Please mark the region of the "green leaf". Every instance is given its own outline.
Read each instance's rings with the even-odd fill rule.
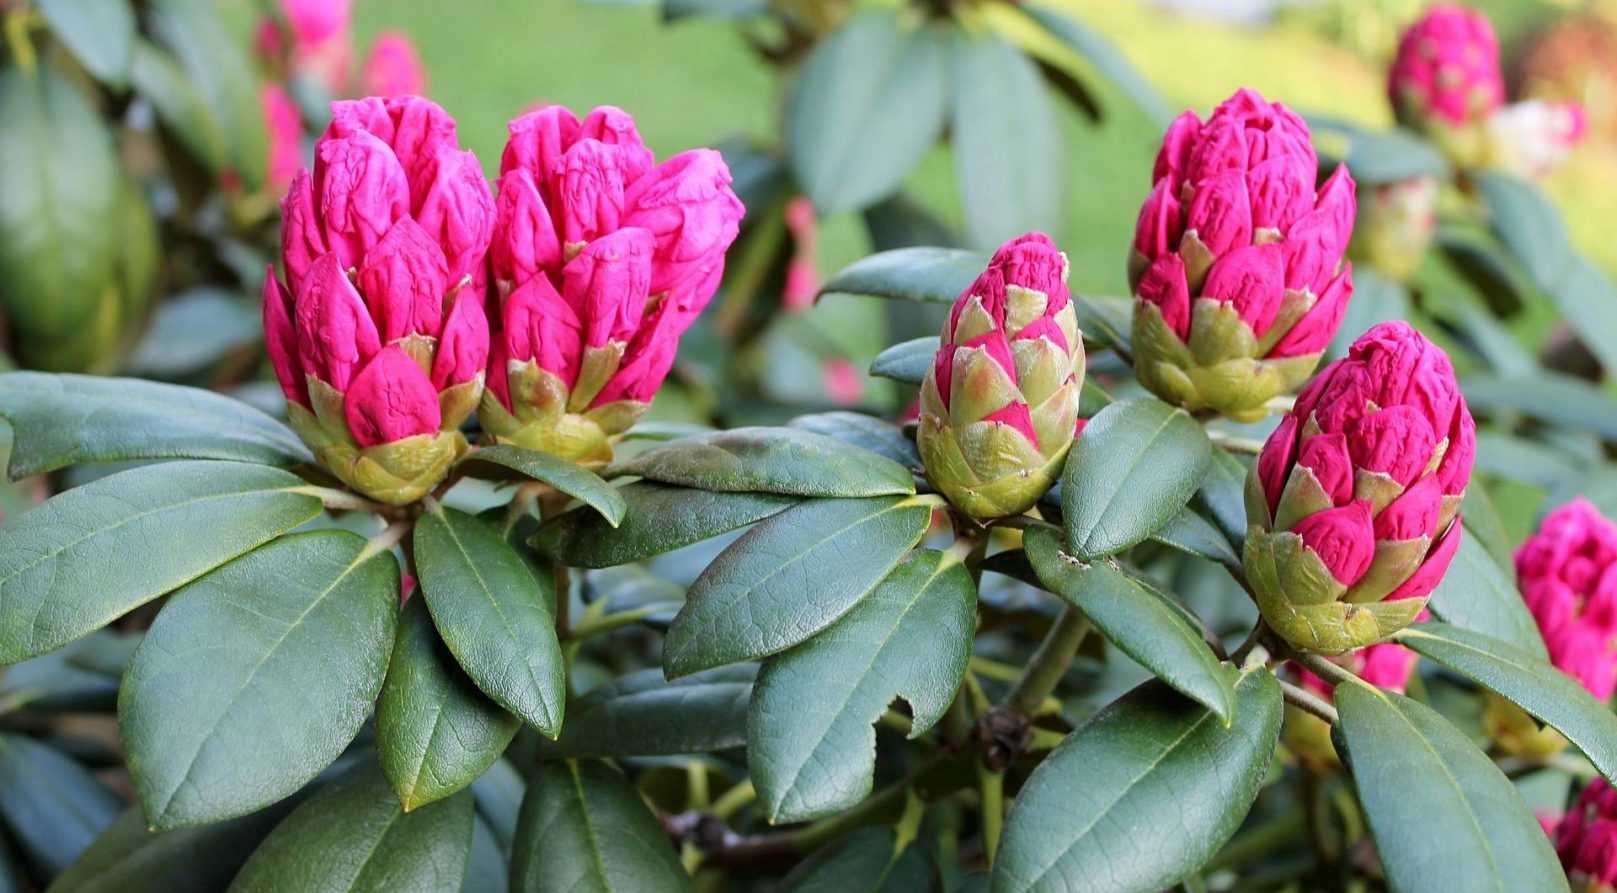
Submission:
[[[124,636],[108,630],[100,630],[50,653],[5,668],[0,675],[0,712],[24,707],[37,711],[88,712],[110,712],[115,709],[121,666],[114,672],[104,672],[101,666],[93,668],[83,660],[95,651],[120,652],[126,656],[133,651],[130,643],[138,643],[138,636]]]
[[[884,827],[866,827],[858,829],[831,845],[817,851],[790,873],[783,883],[783,893],[936,893],[941,890],[937,868],[921,846],[910,845],[898,853],[898,835],[893,829]]]
[[[1062,742],[1029,777],[1010,812],[993,874],[994,893],[1054,889],[1128,893],[1169,888],[1208,861],[1237,830],[1258,793],[1273,757],[1283,713],[1279,686],[1270,672],[1261,668],[1242,674],[1227,666],[1224,670],[1238,697],[1234,724],[1226,727],[1213,712],[1183,699],[1159,682],[1148,682],[1111,704]]]
[[[283,466],[313,461],[296,434],[284,425],[245,403],[207,390],[139,380],[89,376],[17,372],[0,375],[0,415],[15,428],[16,442],[8,470],[12,480],[81,463],[178,458],[231,460]]]
[[[889,458],[913,471],[919,470],[921,463],[914,441],[895,424],[873,416],[851,411],[831,411],[800,416],[789,422],[790,427],[800,428],[859,447]]]
[[[1082,610],[1096,628],[1126,654],[1181,693],[1211,709],[1226,725],[1235,712],[1235,697],[1227,674],[1204,640],[1199,624],[1183,607],[1152,588],[1140,585],[1109,563],[1084,564],[1062,552],[1058,531],[1047,525],[1037,525],[1024,532],[1024,546],[1030,562],[1045,587]]]
[[[658,668],[634,672],[597,686],[569,707],[568,721],[554,751],[561,755],[575,757],[655,756],[702,753],[743,747],[747,739],[747,713],[757,667],[751,664],[716,668],[667,682]]]
[[[267,136],[257,78],[252,68],[251,58],[212,0],[146,0],[147,30],[173,53],[186,80],[192,84],[209,111],[225,148],[224,164],[254,190],[264,183],[267,164]]]
[[[120,725],[136,788],[152,826],[160,830],[242,816],[296,792],[339,756],[363,726],[383,682],[398,617],[399,570],[391,553],[369,551],[363,537],[339,529],[289,535],[223,566],[176,593],[153,624],[125,676],[119,703]]]
[[[911,247],[880,252],[864,258],[843,269],[825,282],[820,291],[820,297],[836,294],[906,300],[927,303],[952,304],[983,270],[990,259],[986,253],[938,247]]]
[[[1463,536],[1446,574],[1431,595],[1428,608],[1441,620],[1502,640],[1542,659],[1547,659],[1547,651],[1537,626],[1508,571],[1492,557],[1480,539],[1463,529]]]
[[[533,777],[523,804],[512,859],[512,888],[527,893],[562,889],[574,893],[665,893],[693,888],[660,822],[650,813],[634,786],[619,773],[601,762],[567,760],[543,763]]]
[[[509,851],[514,838],[522,800],[526,789],[526,781],[508,760],[502,758],[471,785],[478,815],[487,822],[502,850]]]
[[[976,623],[975,587],[963,564],[939,551],[915,551],[849,612],[829,628],[764,664],[754,688],[747,726],[749,770],[770,823],[810,820],[853,806],[870,794],[876,759],[874,724],[894,700],[902,698],[912,711],[911,739],[923,734],[941,718],[953,700],[970,658]]]
[[[474,814],[472,843],[469,851],[467,871],[461,887],[462,893],[506,893],[509,888],[509,875],[508,856],[501,849],[496,835],[487,821],[479,814]]]
[[[123,235],[118,223],[123,180],[111,132],[80,89],[45,63],[30,75],[14,63],[0,70],[0,185],[0,281],[5,283],[0,300],[14,334],[12,344],[22,362],[62,369],[65,361],[48,346],[30,342],[48,339],[53,344],[91,328],[104,297],[115,287],[115,270]]]
[[[520,473],[579,500],[596,511],[614,528],[620,524],[626,510],[625,502],[617,489],[589,470],[550,454],[510,445],[495,445],[479,448],[461,461],[491,463]]]
[[[1134,299],[1122,297],[1088,296],[1073,294],[1073,305],[1081,333],[1085,339],[1109,349],[1120,350],[1126,353],[1131,351],[1131,330]]]
[[[1480,171],[1473,179],[1479,194],[1490,212],[1490,225],[1500,241],[1524,268],[1535,285],[1553,299],[1584,345],[1599,358],[1605,369],[1617,369],[1617,287],[1574,248],[1559,210],[1533,185],[1513,176],[1497,171]]]
[[[1407,893],[1463,891],[1567,891],[1567,881],[1546,835],[1506,776],[1463,735],[1432,709],[1408,698],[1361,684],[1337,685],[1333,698],[1340,715],[1338,737],[1392,888]]]
[[[204,96],[173,56],[160,47],[138,37],[134,41],[130,79],[135,92],[150,103],[164,126],[190,154],[210,170],[220,170],[228,164],[229,150],[226,135]]]
[[[391,893],[437,893],[461,888],[472,838],[473,802],[469,791],[405,814],[381,771],[373,764],[364,764],[323,788],[284,819],[253,854],[229,888],[230,893],[342,893],[385,890]]]
[[[776,654],[805,640],[834,623],[864,598],[920,539],[931,522],[931,506],[895,496],[864,499],[814,500],[788,510],[754,527],[724,550],[693,584],[664,641],[664,666],[670,679],[717,666]]]
[[[904,178],[942,133],[947,89],[943,33],[932,24],[902,29],[894,12],[861,14],[820,42],[802,65],[785,112],[785,144],[794,175],[819,210],[827,214],[863,208],[899,190]]]
[[[273,807],[239,819],[164,832],[149,831],[142,810],[133,806],[117,818],[49,888],[49,893],[211,893],[226,888],[261,840],[292,809],[292,801],[285,801]]]
[[[405,607],[377,710],[377,747],[380,764],[407,812],[460,791],[482,774],[503,752],[520,727],[522,721],[488,700],[460,669],[439,638],[423,599],[414,599]]]
[[[1239,568],[1243,562],[1218,527],[1187,506],[1152,536],[1154,540],[1194,556],[1218,562],[1233,568]]]
[[[1423,176],[1447,180],[1451,175],[1450,165],[1431,143],[1408,131],[1396,127],[1385,130],[1371,130],[1332,119],[1308,115],[1308,122],[1324,135],[1339,136],[1347,139],[1347,151],[1329,153],[1334,160],[1346,162],[1356,180],[1367,185],[1388,184]]]
[[[928,336],[900,343],[888,348],[876,357],[870,368],[870,374],[913,385],[920,385],[928,371],[932,369],[941,340],[938,336]]]
[[[149,327],[126,361],[126,370],[142,376],[175,377],[202,370],[232,352],[257,342],[263,337],[261,312],[240,293],[220,288],[203,286],[165,299],[159,307]]]
[[[1461,512],[1466,534],[1477,538],[1500,567],[1513,569],[1513,548],[1498,509],[1486,488],[1480,485],[1467,487],[1461,503]]]
[[[893,460],[838,440],[795,427],[745,427],[677,440],[650,450],[615,466],[613,472],[686,487],[725,492],[760,492],[819,497],[857,497],[913,494],[915,490],[911,472]]]
[[[433,503],[417,522],[414,537],[416,565],[422,592],[438,631],[460,665],[481,691],[502,706],[553,739],[561,728],[565,695],[564,664],[553,617],[554,583],[550,574],[538,572],[489,524],[465,513]]]
[[[1395,638],[1415,651],[1492,690],[1559,731],[1582,751],[1607,778],[1617,776],[1617,718],[1606,705],[1596,700],[1580,683],[1541,658],[1496,638],[1443,623],[1426,623],[1401,631]]]
[[[305,482],[288,472],[261,466],[229,462],[186,461],[131,469],[62,493],[37,508],[0,526],[0,664],[9,664],[50,651],[96,630],[132,609],[171,590],[319,515],[320,499],[297,491]]]
[[[764,493],[719,493],[642,481],[623,486],[619,491],[627,507],[621,526],[614,529],[597,512],[569,511],[542,525],[532,542],[537,549],[572,567],[604,568],[650,558],[756,522],[776,514],[797,502],[795,497]]]
[[[1131,64],[1124,53],[1106,37],[1069,15],[1054,8],[1031,4],[1014,6],[1056,39],[1074,51],[1123,93],[1158,127],[1165,127],[1173,115],[1166,102],[1147,79]]]
[[[66,869],[106,826],[114,820],[123,805],[84,768],[56,750],[33,739],[10,733],[0,733],[0,817],[23,855],[46,876],[54,876]]]
[[[1064,146],[1055,109],[1037,68],[1015,47],[993,33],[970,35],[959,31],[950,49],[953,84],[951,132],[968,242],[981,247],[995,247],[1011,237],[1033,229],[1057,235],[1064,226],[1067,208],[1062,182],[1065,171]]]
[[[1140,543],[1167,524],[1185,506],[1204,479],[1212,448],[1200,425],[1187,412],[1150,397],[1118,402],[1104,409],[1091,420],[1069,454],[1062,484],[1062,505],[1069,551],[1087,561],[1111,555]]]
[[[1246,463],[1222,448],[1213,448],[1206,475],[1192,501],[1192,505],[1198,505],[1205,510],[1235,550],[1239,550],[1244,541],[1247,529],[1247,518],[1244,499],[1244,488],[1249,471]]]
[[[77,60],[97,79],[115,87],[122,87],[127,83],[135,28],[134,16],[127,0],[37,0],[36,4],[54,35],[71,50]]]
[[[1472,409],[1481,412],[1500,411],[1517,412],[1557,426],[1577,431],[1590,431],[1608,440],[1617,440],[1617,401],[1599,388],[1581,380],[1551,372],[1540,372],[1532,375],[1504,378],[1485,376],[1468,376],[1461,381],[1461,389]]]

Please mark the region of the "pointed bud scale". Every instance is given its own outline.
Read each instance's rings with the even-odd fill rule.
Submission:
[[[489,268],[503,298],[503,340],[492,359],[480,421],[491,438],[597,465],[611,457],[611,441],[641,415],[672,366],[679,338],[711,299],[723,275],[725,254],[737,235],[744,210],[730,186],[731,176],[720,154],[710,149],[690,150],[657,164],[626,111],[599,107],[580,120],[563,106],[547,106],[512,121],[502,159]]]
[[[952,308],[934,364],[924,380],[917,440],[929,480],[957,507],[977,518],[1001,517],[1025,512],[1053,484],[1078,429],[1078,398],[1084,372],[1082,345],[1067,284],[1067,259],[1044,234],[1031,233],[1006,242]]]
[[[435,487],[467,444],[457,429],[480,400],[490,344],[480,285],[493,224],[493,201],[475,158],[455,145],[455,122],[437,106],[414,95],[333,103],[331,121],[316,147],[315,173],[299,171],[283,203],[282,256],[289,289],[271,281],[265,287],[266,344],[289,405],[289,419],[321,464],[349,486],[371,498],[396,505],[415,501]]]
[[[1262,614],[1269,625],[1296,647],[1338,654],[1385,638],[1414,619],[1448,567],[1463,535],[1456,510],[1469,478],[1470,459],[1457,459],[1450,478],[1440,476],[1436,452],[1449,449],[1447,434],[1461,413],[1469,421],[1446,357],[1407,323],[1381,323],[1356,341],[1345,358],[1328,367],[1307,387],[1266,443],[1248,483],[1253,528],[1246,541],[1244,563]],[[1422,386],[1412,386],[1411,376],[1431,378]]]
[[[1128,269],[1136,297],[1133,345],[1137,377],[1148,390],[1191,411],[1213,410],[1240,421],[1255,421],[1266,415],[1264,404],[1305,382],[1338,328],[1352,294],[1351,272],[1341,263],[1354,221],[1354,184],[1345,167],[1339,167],[1316,194],[1318,163],[1306,124],[1296,114],[1250,90],[1242,90],[1217,107],[1205,124],[1188,112],[1173,123],[1157,159],[1152,190],[1138,218]]]

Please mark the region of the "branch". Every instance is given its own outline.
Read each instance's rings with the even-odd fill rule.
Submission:
[[[1286,702],[1315,716],[1333,726],[1339,722],[1339,715],[1334,707],[1323,699],[1301,687],[1283,680],[1279,680],[1282,693]]]
[[[1053,693],[1091,627],[1090,622],[1076,606],[1068,604],[1038,647],[1021,677],[1006,699],[1005,705],[1025,715],[1033,715],[1046,698]]]

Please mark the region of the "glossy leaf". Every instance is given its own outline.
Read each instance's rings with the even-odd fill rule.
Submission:
[[[785,143],[796,179],[823,214],[860,209],[897,191],[906,176],[942,132],[948,87],[943,38],[936,26],[902,27],[893,12],[881,11],[858,16],[820,42],[804,61],[785,112]]]
[[[174,377],[201,370],[233,352],[258,342],[263,336],[262,311],[239,293],[215,287],[200,287],[163,300],[149,327],[126,361],[126,370],[143,376]]]
[[[130,66],[132,43],[135,31],[135,18],[129,3],[124,0],[37,0],[36,5],[55,36],[72,51],[75,58],[96,78],[112,86],[121,87],[126,83]]]
[[[981,247],[995,247],[1011,237],[1032,229],[1058,235],[1064,225],[1067,209],[1062,181],[1066,170],[1063,142],[1055,109],[1037,68],[1011,44],[991,32],[972,35],[958,32],[950,49],[952,84],[951,132],[968,242]]]
[[[22,857],[47,877],[61,873],[115,819],[123,804],[84,768],[50,746],[21,735],[0,732],[0,816],[16,843]]]
[[[1246,463],[1222,448],[1213,448],[1204,479],[1192,500],[1192,505],[1199,506],[1216,525],[1237,553],[1243,544],[1247,530],[1247,519],[1244,498],[1244,487],[1249,471]]]
[[[415,598],[405,607],[377,709],[377,747],[380,764],[406,812],[459,792],[477,778],[503,753],[522,721],[493,703],[466,677],[439,638],[423,599]]]
[[[557,754],[576,757],[609,757],[693,754],[743,747],[747,740],[747,713],[757,669],[752,663],[718,668],[667,681],[659,668],[637,671],[595,687],[570,706],[568,721],[556,746]]]
[[[671,679],[713,667],[773,655],[796,645],[836,622],[869,593],[919,540],[931,522],[932,507],[899,496],[864,499],[814,500],[783,512],[745,533],[721,553],[688,590],[686,602],[668,632],[664,646],[664,667]]]
[[[596,511],[613,527],[618,527],[627,508],[617,489],[589,470],[550,454],[510,445],[494,445],[480,448],[461,461],[491,463],[515,471],[579,500]]]
[[[1065,11],[1033,3],[1016,7],[1050,34],[1075,52],[1129,98],[1156,126],[1165,127],[1173,115],[1166,102],[1147,79],[1132,65],[1121,50],[1104,36]]]
[[[489,523],[435,503],[418,520],[414,535],[415,557],[421,590],[441,637],[469,677],[491,699],[553,739],[561,728],[565,694],[564,665],[552,611],[555,595],[552,575],[535,570]]]
[[[533,546],[569,566],[589,568],[611,567],[656,556],[756,522],[785,510],[799,501],[794,497],[765,493],[721,493],[642,481],[625,485],[619,491],[626,504],[624,520],[615,530],[597,512],[570,511],[544,524],[534,538]]]
[[[1231,722],[1236,704],[1227,673],[1206,643],[1199,626],[1184,608],[1150,587],[1141,586],[1109,563],[1083,564],[1061,550],[1059,532],[1045,524],[1029,528],[1024,535],[1024,548],[1039,579],[1054,593],[1082,610],[1096,628],[1121,650],[1172,687],[1210,709],[1225,723]]]
[[[1127,352],[1131,350],[1131,329],[1134,299],[1125,297],[1108,297],[1073,294],[1073,306],[1082,336],[1088,341],[1099,345],[1104,348]]]
[[[512,889],[529,893],[563,889],[577,893],[668,893],[693,887],[660,823],[647,808],[633,784],[615,770],[600,762],[566,760],[542,763],[532,780],[523,803],[512,860]]]
[[[133,806],[116,819],[49,888],[50,893],[214,893],[225,888],[264,837],[292,808],[285,800],[274,807],[233,820],[164,832],[149,831],[142,810]]]
[[[789,425],[829,437],[870,451],[886,457],[913,471],[919,468],[921,463],[914,441],[896,425],[886,420],[861,413],[848,411],[831,411],[800,416],[792,420]]]
[[[922,846],[912,844],[898,852],[898,836],[891,827],[868,827],[855,830],[839,841],[814,853],[787,877],[782,885],[783,893],[937,893],[941,888],[936,867]]]
[[[398,623],[399,564],[389,552],[368,553],[365,538],[343,530],[323,530],[288,536],[227,564],[175,593],[152,626],[125,676],[119,699],[120,726],[137,792],[151,824],[161,830],[245,815],[295,792],[333,762],[361,729],[381,687]]]
[[[1430,611],[1439,618],[1461,628],[1468,629],[1502,640],[1541,659],[1547,659],[1547,651],[1535,621],[1529,612],[1509,572],[1494,559],[1480,539],[1466,530],[1444,577],[1432,594],[1429,604]]]
[[[290,889],[311,893],[353,893],[384,889],[393,893],[435,893],[459,889],[465,874],[472,834],[473,802],[469,791],[405,814],[384,776],[374,764],[363,764],[320,790],[284,819],[255,851],[229,888],[230,893],[281,893]]]
[[[845,294],[932,303],[952,304],[983,270],[989,259],[987,253],[939,247],[910,247],[880,252],[864,258],[843,269],[824,283],[819,295]]]
[[[1567,882],[1547,836],[1507,777],[1460,732],[1429,707],[1399,695],[1360,684],[1337,685],[1333,698],[1341,718],[1337,734],[1392,888],[1407,893],[1466,891],[1567,891]]]
[[[83,463],[146,459],[219,459],[285,466],[312,460],[310,454],[291,429],[242,402],[206,390],[147,381],[92,376],[15,372],[0,375],[0,415],[14,427],[16,440],[8,471],[13,479]]]
[[[1577,431],[1590,431],[1608,440],[1617,440],[1617,401],[1600,388],[1578,379],[1545,371],[1528,376],[1510,377],[1468,376],[1461,381],[1461,389],[1473,410],[1479,412],[1505,411],[1518,412],[1551,424]]]
[[[1092,419],[1069,453],[1062,484],[1062,507],[1069,551],[1085,561],[1114,554],[1141,542],[1169,523],[1201,485],[1210,459],[1211,446],[1200,425],[1184,411],[1149,397],[1109,405]]]
[[[1152,536],[1154,540],[1191,555],[1218,562],[1230,567],[1240,567],[1241,560],[1226,538],[1215,525],[1188,506],[1178,513]]]
[[[911,738],[928,731],[949,708],[967,667],[975,631],[975,587],[963,564],[939,551],[915,551],[846,615],[818,635],[765,663],[753,692],[747,729],[750,774],[770,823],[809,820],[853,806],[870,794],[876,759],[874,724],[896,699],[903,699],[912,713]]]
[[[315,517],[321,509],[319,498],[295,491],[304,481],[285,471],[242,463],[186,461],[131,469],[65,492],[37,508],[0,526],[0,665],[45,653],[100,628],[128,611]],[[184,548],[162,548],[157,544],[184,544]]]
[[[462,893],[506,893],[509,888],[509,875],[508,856],[503,852],[489,823],[479,814],[474,814],[472,843],[469,849],[467,871],[461,887]]]
[[[804,429],[785,427],[747,427],[682,439],[652,449],[613,467],[614,472],[670,484],[723,492],[759,492],[822,497],[855,497],[914,494],[914,481],[908,469],[883,456]]]
[[[1541,658],[1493,637],[1443,623],[1427,623],[1403,630],[1395,636],[1396,640],[1428,658],[1491,689],[1559,731],[1580,748],[1607,778],[1617,777],[1617,718],[1606,705],[1598,701],[1577,681]]]
[[[884,377],[907,384],[918,385],[922,383],[927,372],[932,369],[941,339],[937,336],[929,336],[899,343],[888,348],[876,357],[870,368],[871,375]]]
[[[1224,670],[1238,697],[1234,723],[1227,728],[1213,712],[1184,699],[1159,682],[1149,682],[1112,703],[1063,741],[1029,777],[1009,816],[993,873],[992,890],[998,893],[1039,890],[1081,890],[1087,893],[1128,893],[1169,888],[1208,861],[1237,830],[1258,793],[1273,757],[1283,712],[1279,685],[1265,668],[1242,674],[1227,666]]]
[[[249,55],[242,52],[221,11],[210,0],[146,0],[144,5],[147,30],[172,53],[186,81],[193,85],[215,126],[225,152],[220,161],[252,190],[263,184],[268,159],[266,125],[258,92],[259,86]]]

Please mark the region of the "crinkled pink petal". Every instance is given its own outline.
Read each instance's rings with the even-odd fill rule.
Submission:
[[[1066,306],[1071,299],[1066,281],[1067,260],[1051,239],[1043,232],[1029,232],[1008,241],[1001,246],[990,261],[990,266],[1001,270],[1006,285],[1014,285],[1044,294],[1048,297],[1046,314],[1053,314]]]
[[[1309,469],[1335,506],[1344,506],[1351,500],[1354,486],[1354,473],[1345,435],[1338,433],[1325,433],[1307,437],[1302,441],[1296,464]]]
[[[1476,450],[1476,425],[1462,396],[1459,401],[1454,423],[1449,433],[1449,442],[1446,452],[1434,474],[1441,483],[1443,492],[1449,495],[1463,494],[1468,486]]]
[[[1352,264],[1348,263],[1326,287],[1315,303],[1274,346],[1268,356],[1276,359],[1322,353],[1329,345],[1339,329],[1353,294]]]
[[[1142,276],[1136,290],[1138,297],[1159,307],[1166,323],[1182,340],[1188,340],[1191,318],[1189,290],[1184,263],[1178,253],[1163,256],[1152,263]]]
[[[1360,337],[1350,350],[1350,356],[1365,366],[1374,383],[1372,398],[1381,406],[1404,404],[1418,407],[1432,425],[1434,431],[1448,434],[1458,404],[1461,399],[1452,364],[1444,352],[1407,323],[1396,321],[1377,325]]]
[[[436,159],[435,176],[420,203],[415,219],[443,248],[451,284],[457,283],[467,276],[472,276],[474,285],[481,283],[485,257],[493,234],[495,214],[494,201],[475,155],[469,151],[445,150]]]
[[[267,353],[286,400],[308,408],[310,403],[307,393],[307,384],[298,356],[296,333],[291,314],[292,300],[290,293],[276,278],[273,267],[267,267],[262,290],[262,311]]]
[[[1331,232],[1333,244],[1345,249],[1351,237],[1356,217],[1356,184],[1346,164],[1339,164],[1319,191],[1314,210],[1323,216]]]
[[[649,292],[655,240],[647,230],[625,227],[589,243],[564,269],[562,295],[583,324],[585,347],[601,347],[612,341],[626,344],[641,325]]]
[[[1266,441],[1257,459],[1256,468],[1259,482],[1266,497],[1271,517],[1276,510],[1291,470],[1293,459],[1298,449],[1298,433],[1301,427],[1295,414],[1287,414]]]
[[[652,293],[670,293],[686,312],[699,312],[713,296],[712,270],[722,269],[724,255],[737,236],[745,209],[730,187],[732,177],[720,153],[710,149],[697,149],[675,155],[641,176],[629,181],[623,200],[622,226],[643,228],[655,236],[657,250],[651,285]]]
[[[1409,406],[1392,406],[1363,416],[1350,426],[1347,432],[1349,450],[1357,467],[1386,474],[1401,486],[1407,487],[1421,474],[1430,461],[1438,439],[1430,424],[1417,408]]]
[[[1347,243],[1340,241],[1331,214],[1317,208],[1301,216],[1286,233],[1281,245],[1285,261],[1285,287],[1294,290],[1308,290],[1318,296],[1335,275]]]
[[[1304,545],[1319,557],[1338,582],[1348,587],[1359,580],[1368,569],[1374,557],[1375,545],[1370,504],[1363,500],[1305,516],[1290,529],[1302,538]]]
[[[961,347],[981,348],[1002,368],[1012,383],[1018,382],[1018,375],[1009,340],[1004,332],[996,329],[968,340]]]
[[[519,286],[503,300],[503,334],[506,357],[516,362],[536,361],[540,367],[559,377],[569,388],[576,381],[582,357],[583,326],[576,313],[544,276],[536,276]]]
[[[398,346],[388,346],[376,354],[355,377],[344,398],[344,413],[350,431],[361,447],[370,447],[417,435],[434,433],[440,428],[441,414],[437,391],[415,361]]]
[[[1422,478],[1395,499],[1375,517],[1375,534],[1379,541],[1402,541],[1435,536],[1440,518],[1442,503],[1441,486],[1435,477],[1430,475]]]
[[[495,207],[495,222],[489,250],[490,267],[496,280],[517,285],[540,273],[559,276],[562,258],[561,244],[556,232],[552,215],[529,170],[518,168],[501,176]]]
[[[449,281],[443,252],[429,234],[409,218],[401,218],[367,254],[359,271],[358,285],[384,342],[391,342],[413,333],[437,338],[443,323],[443,301],[449,289]]]
[[[1385,598],[1389,601],[1410,598],[1418,598],[1428,596],[1441,581],[1446,572],[1459,545],[1463,532],[1463,526],[1457,517],[1434,545],[1424,561],[1416,571]]]
[[[298,356],[305,374],[313,375],[340,391],[345,391],[360,367],[374,356],[381,347],[378,333],[365,305],[341,266],[336,253],[328,253],[317,260],[311,267],[303,284],[303,290],[295,296],[294,320],[298,341]]]
[[[1184,228],[1181,205],[1175,191],[1175,186],[1167,179],[1158,180],[1142,207],[1137,220],[1134,243],[1135,250],[1148,259],[1157,259],[1176,251]]]
[[[316,259],[330,251],[321,228],[315,209],[312,177],[307,171],[299,170],[294,177],[288,192],[282,202],[281,255],[289,289],[294,294],[298,293],[309,268]]]
[[[933,368],[934,382],[939,392],[944,409],[949,408],[951,393],[954,356],[958,349],[957,345],[944,341],[935,355]]]
[[[984,421],[993,422],[1009,426],[1022,434],[1034,447],[1038,449],[1038,440],[1033,425],[1029,408],[1025,402],[1013,402],[992,412],[985,416]]]
[[[580,130],[580,138],[594,139],[606,144],[621,148],[626,182],[633,182],[650,171],[654,163],[654,155],[645,145],[638,132],[633,118],[628,112],[613,106],[600,106],[593,109],[583,120]]]
[[[1185,178],[1200,191],[1209,180],[1232,174],[1242,178],[1247,167],[1248,151],[1244,125],[1235,116],[1223,114],[1216,110],[1203,127],[1198,140],[1191,150]]]
[[[409,214],[409,190],[404,171],[388,145],[369,133],[359,132],[346,137],[322,140],[317,147],[314,180],[317,212],[326,243],[345,269],[358,266],[367,251],[379,241],[395,221]]]
[[[1174,119],[1167,128],[1154,165],[1153,181],[1166,179],[1171,183],[1170,190],[1176,192],[1188,166],[1191,151],[1202,128],[1202,123],[1198,115],[1192,110],[1186,110]]]
[[[1298,219],[1313,208],[1315,171],[1312,163],[1291,155],[1283,155],[1266,160],[1247,171],[1247,184],[1252,206],[1252,222],[1255,229],[1266,228],[1284,232]]]
[[[1202,296],[1229,303],[1258,336],[1265,334],[1272,325],[1284,299],[1282,253],[1277,243],[1237,247],[1214,263],[1202,288]]]
[[[624,150],[592,139],[580,139],[562,157],[559,167],[559,189],[561,204],[554,210],[561,215],[561,231],[565,245],[588,241],[618,228],[624,207],[624,195],[627,182],[624,169],[626,162]]]
[[[1244,176],[1240,170],[1230,170],[1196,183],[1195,192],[1186,215],[1186,229],[1195,231],[1201,242],[1210,250],[1214,257],[1219,257],[1238,247],[1249,244],[1252,236],[1252,215]]]
[[[440,391],[471,380],[488,365],[490,349],[490,336],[488,322],[481,302],[463,294],[453,304],[445,320],[433,364],[431,378],[434,388]]]
[[[485,379],[485,387],[488,392],[493,394],[508,413],[514,410],[510,397],[508,371],[509,356],[505,346],[505,339],[501,336],[493,336],[490,341],[487,373]]]
[[[677,352],[679,336],[695,317],[682,311],[670,302],[664,301],[655,309],[630,343],[618,371],[608,382],[592,403],[599,407],[622,399],[649,404],[671,369]]]

